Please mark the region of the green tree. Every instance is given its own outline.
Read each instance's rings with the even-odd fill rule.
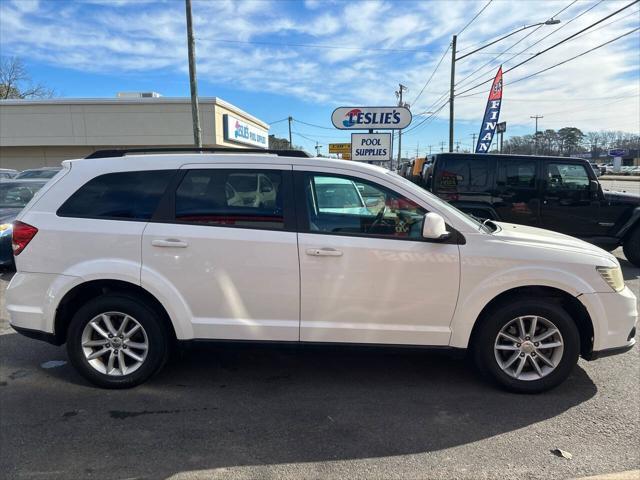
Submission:
[[[575,127],[565,127],[557,131],[558,138],[561,147],[559,152],[565,156],[569,156],[578,151],[580,146],[583,141],[585,136],[581,130]]]

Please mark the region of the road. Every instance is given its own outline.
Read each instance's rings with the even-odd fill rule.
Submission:
[[[568,478],[640,468],[640,357],[638,347],[626,354],[590,362],[581,361],[569,379],[556,390],[535,396],[508,394],[485,383],[465,361],[430,352],[323,347],[255,346],[200,344],[177,355],[157,377],[134,390],[103,391],[86,384],[66,362],[65,349],[30,340],[5,329],[0,337],[0,471],[6,479],[137,478],[206,479],[302,478],[533,478]],[[622,260],[627,285],[640,294],[640,270]],[[574,455],[570,460],[551,454],[557,447]],[[7,281],[0,280],[0,302]]]
[[[601,183],[604,189],[608,189],[618,191],[623,191],[635,194],[640,196],[640,181],[636,181],[624,180],[616,179],[618,180],[600,180]]]

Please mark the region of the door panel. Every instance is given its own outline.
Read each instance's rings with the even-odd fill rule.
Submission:
[[[299,217],[299,255],[301,274],[301,312],[300,337],[302,341],[430,345],[447,345],[450,337],[450,324],[456,304],[459,282],[459,245],[447,243],[429,243],[421,239],[421,219],[426,210],[415,202],[374,181],[317,171],[310,173],[296,173],[296,194]],[[367,192],[368,201],[360,197],[358,191]]]
[[[188,171],[177,189],[176,201],[168,211],[172,211],[173,221],[152,222],[147,225],[142,240],[143,273],[142,283],[158,276],[162,277],[178,291],[190,310],[195,338],[270,340],[299,341],[299,274],[297,236],[290,226],[293,221],[291,195],[291,171],[273,171],[265,174],[251,169],[197,167]],[[269,187],[260,189],[264,174],[270,176]]]
[[[606,228],[599,224],[599,210],[600,204],[597,193],[591,192],[589,187],[590,177],[587,169],[581,162],[545,161],[543,199],[541,210],[541,224],[547,229],[575,236],[592,236],[606,233]]]
[[[456,303],[458,288],[459,254],[457,245],[372,238],[368,238],[302,233],[299,237],[301,280],[301,322],[300,337],[301,341],[431,345],[447,345],[450,337],[449,327]],[[307,250],[330,249],[341,254],[323,256],[309,255]]]
[[[501,221],[532,226],[538,226],[540,221],[540,205],[538,183],[540,165],[537,159],[506,158],[499,158],[497,162],[497,173],[495,193],[493,202],[494,208]]]

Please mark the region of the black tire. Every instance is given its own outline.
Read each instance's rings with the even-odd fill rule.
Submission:
[[[90,300],[77,311],[73,317],[69,326],[67,338],[67,350],[70,361],[82,376],[90,382],[100,387],[114,389],[131,388],[144,382],[161,369],[167,359],[169,351],[169,337],[157,312],[143,301],[135,297],[114,293],[101,296]],[[136,370],[131,373],[117,376],[99,372],[88,361],[82,347],[82,335],[85,328],[92,319],[106,312],[120,312],[130,316],[138,322],[144,330],[149,345],[143,362]]]
[[[500,306],[490,312],[482,319],[474,336],[471,346],[475,363],[481,372],[507,390],[520,393],[539,393],[555,387],[564,381],[571,373],[577,362],[580,350],[580,339],[578,330],[575,323],[565,310],[551,299],[515,299],[511,302]],[[560,331],[564,345],[564,349],[555,367],[551,372],[539,379],[521,380],[507,374],[498,363],[494,349],[496,339],[502,328],[514,319],[532,315],[542,317],[550,322]],[[528,367],[533,368],[529,362]]]
[[[637,226],[625,240],[623,246],[623,251],[625,256],[630,263],[637,267],[640,267],[640,226]]]

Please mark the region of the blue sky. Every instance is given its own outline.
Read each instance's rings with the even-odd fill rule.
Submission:
[[[333,141],[348,141],[348,134],[331,129],[330,112],[339,105],[393,105],[398,81],[409,87],[405,97],[414,113],[414,126],[426,117],[420,113],[443,109],[403,137],[403,153],[438,151],[448,132],[446,98],[449,82],[450,52],[445,53],[453,34],[458,33],[459,56],[479,45],[526,25],[541,22],[557,14],[562,24],[528,29],[457,63],[457,92],[461,92],[494,75],[501,62],[508,68],[622,7],[632,1],[568,0],[495,0],[463,31],[465,26],[488,1],[310,1],[264,0],[254,1],[193,1],[200,95],[220,97],[271,123],[288,117],[320,127],[294,122],[294,142],[312,151],[316,141],[323,145]],[[0,54],[22,57],[35,80],[46,83],[64,97],[113,97],[119,91],[156,91],[165,96],[189,96],[184,9],[183,0],[0,0]],[[534,132],[532,115],[541,114],[540,129],[575,126],[585,131],[607,129],[640,132],[640,37],[637,32],[556,69],[523,81],[519,79],[599,45],[640,25],[639,5],[635,5],[588,32],[506,74],[501,119],[508,122],[508,136]],[[462,149],[471,147],[471,136],[479,130],[489,83],[456,99],[456,138]],[[271,132],[286,138],[287,122],[272,123]],[[434,71],[433,77],[420,96],[417,96]]]

